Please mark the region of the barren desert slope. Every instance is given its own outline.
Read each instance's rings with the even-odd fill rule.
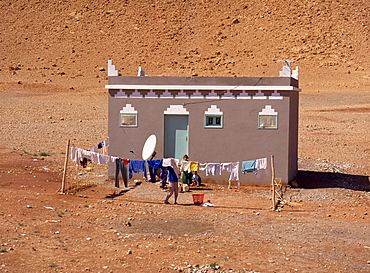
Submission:
[[[1,42],[0,77],[2,97],[2,135],[9,148],[24,149],[32,153],[39,151],[47,152],[62,151],[66,139],[72,135],[76,145],[87,148],[106,136],[106,121],[107,111],[105,85],[107,81],[107,60],[112,59],[121,75],[136,75],[138,66],[142,66],[148,75],[185,76],[277,76],[283,65],[272,60],[294,60],[293,65],[299,66],[300,85],[302,89],[300,111],[301,118],[299,151],[301,158],[330,160],[368,166],[369,156],[369,147],[366,141],[369,133],[369,109],[370,57],[369,28],[370,2],[365,0],[335,1],[280,1],[93,1],[1,1]],[[43,136],[48,136],[41,141],[37,141]],[[27,134],[17,132],[27,130]]]
[[[366,0],[248,0],[218,1],[214,0],[92,1],[9,0],[0,2],[0,159],[0,272],[217,272],[249,272],[370,272],[369,212],[370,122],[370,2]],[[90,148],[107,137],[107,60],[113,60],[121,75],[136,75],[140,65],[149,76],[278,76],[283,65],[273,60],[294,60],[293,66],[299,66],[300,102],[299,149],[300,187],[286,191],[292,206],[283,206],[279,212],[270,211],[269,189],[244,188],[240,191],[229,191],[221,186],[210,185],[203,192],[217,207],[203,208],[191,205],[191,193],[180,194],[178,206],[162,204],[165,193],[150,183],[130,184],[129,190],[115,191],[110,181],[71,195],[59,195],[55,192],[60,186],[67,138],[77,147]],[[79,179],[76,172],[70,171],[68,179]],[[94,176],[104,178],[104,170]]]

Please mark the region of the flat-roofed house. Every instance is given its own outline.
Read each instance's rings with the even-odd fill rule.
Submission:
[[[119,76],[112,61],[108,61],[108,117],[109,155],[124,158],[140,160],[143,146],[148,136],[153,134],[157,136],[156,154],[155,159],[173,157],[181,160],[184,154],[188,154],[191,160],[203,163],[240,162],[274,156],[276,177],[282,178],[283,184],[293,180],[297,173],[298,141],[298,112],[299,100],[298,69],[291,71],[289,61],[284,67],[279,77],[182,77],[148,76],[139,68],[138,76]],[[239,172],[241,185],[256,185],[265,186],[271,184],[271,176],[266,172],[262,172],[258,175]],[[229,173],[223,172],[222,176],[201,176],[204,181],[227,184]],[[110,178],[115,175],[115,167],[112,163],[107,171]]]

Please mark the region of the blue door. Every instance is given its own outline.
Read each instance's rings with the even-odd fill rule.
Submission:
[[[165,115],[165,123],[164,146],[164,157],[169,158],[175,158],[181,160],[185,154],[188,154],[188,115]]]

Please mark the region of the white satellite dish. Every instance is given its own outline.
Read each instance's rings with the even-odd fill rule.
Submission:
[[[143,147],[142,152],[142,156],[143,160],[148,160],[153,154],[156,146],[156,142],[157,140],[155,135],[153,134],[147,138],[147,139]]]

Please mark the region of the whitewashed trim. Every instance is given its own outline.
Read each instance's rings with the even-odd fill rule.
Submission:
[[[237,97],[237,99],[251,99],[251,95],[250,97],[249,95],[246,91],[242,91]]]
[[[175,97],[175,98],[182,99],[189,99],[189,95],[187,95],[182,89]]]
[[[170,105],[170,106],[165,112],[164,110],[164,114],[175,115],[188,115],[189,113],[186,108],[182,105]]]
[[[118,76],[118,70],[116,70],[116,66],[114,64],[113,66],[113,62],[112,60],[108,60],[108,76]]]
[[[158,94],[157,94],[152,90],[150,90],[146,96],[145,94],[145,98],[158,98]]]
[[[135,90],[130,96],[130,98],[142,98],[143,97],[141,93],[136,89]]]
[[[121,109],[123,110],[120,110],[120,113],[129,114],[137,114],[138,112],[139,111],[135,110],[134,106],[133,108],[131,104],[126,104],[126,106]]]
[[[296,66],[296,69],[292,71],[292,78],[296,79],[297,80],[298,80],[298,76],[299,78],[298,73],[299,73],[298,66]]]
[[[128,89],[133,90],[131,89],[144,90],[201,90],[233,90],[238,91],[242,90],[249,91],[254,91],[258,90],[263,91],[275,91],[273,90],[282,91],[296,91],[300,92],[302,89],[292,86],[235,86],[224,86],[202,85],[120,85],[106,85],[105,88],[108,89]]]
[[[125,93],[122,89],[118,91],[114,96],[116,98],[127,98],[128,97],[126,93]]]
[[[282,100],[283,98],[284,97],[279,94],[281,93],[279,93],[275,90],[272,94],[272,95],[268,97],[269,99],[274,100]]]
[[[260,89],[255,95],[254,97],[253,95],[253,99],[267,99],[267,95],[266,97],[263,92],[262,93]]]
[[[173,98],[173,96],[168,90],[164,90],[166,91],[161,95],[160,94],[160,98]]]
[[[203,95],[197,90],[193,93],[194,94],[189,97],[192,99],[204,99],[204,95]]]
[[[206,99],[220,99],[220,96],[218,95],[217,94],[213,89],[206,97]]]
[[[235,99],[235,97],[230,91],[229,89],[228,91],[223,94],[221,98],[224,99]]]
[[[261,110],[263,111],[258,113],[260,114],[258,115],[278,115],[277,111],[276,113],[275,111],[272,107],[271,105],[265,105],[265,108]]]
[[[210,109],[209,107],[208,110],[204,113],[207,115],[223,115],[223,112],[221,111],[220,110],[217,106],[218,105],[211,105]]]

